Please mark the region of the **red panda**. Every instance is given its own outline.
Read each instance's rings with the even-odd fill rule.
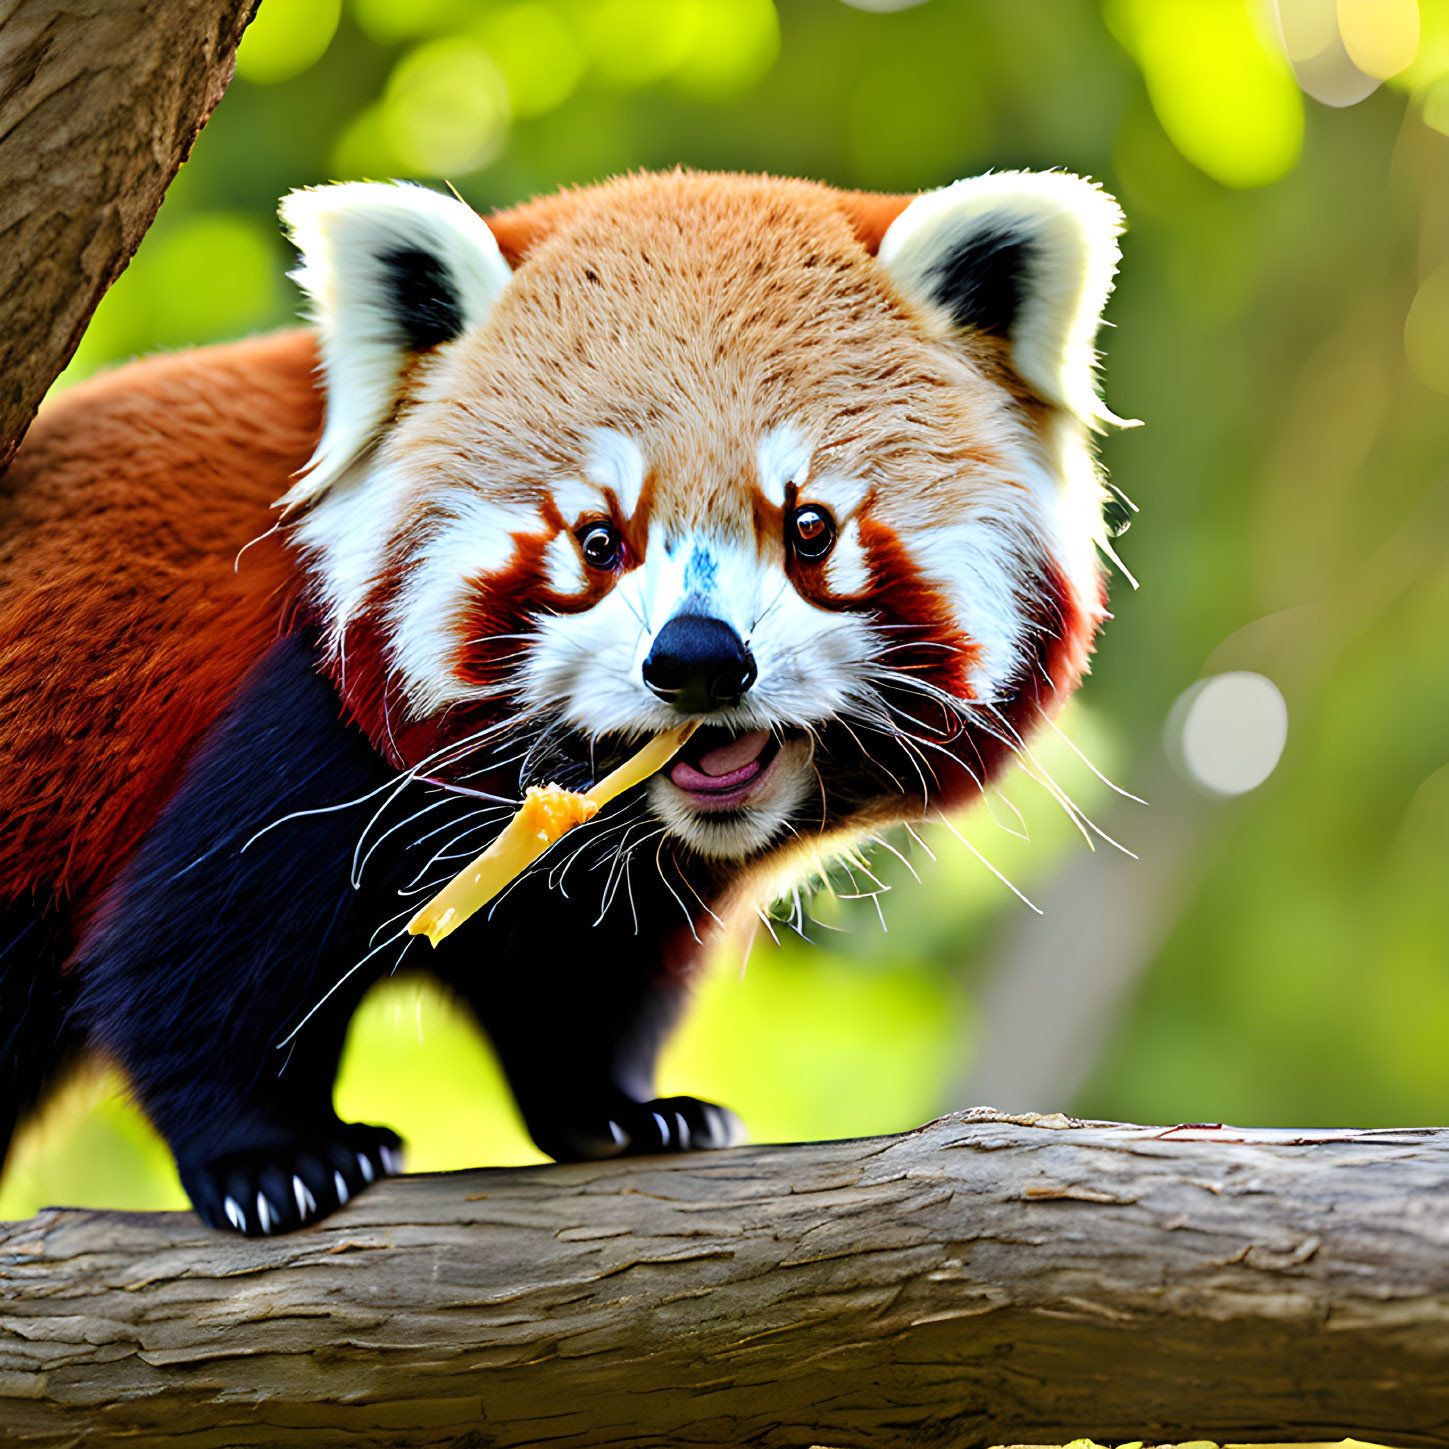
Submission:
[[[206,1223],[254,1235],[319,1219],[401,1162],[395,1133],[337,1119],[330,1094],[348,1018],[368,985],[417,953],[405,920],[497,831],[529,783],[585,788],[647,737],[689,718],[701,724],[678,759],[567,839],[425,962],[477,1012],[540,1148],[561,1160],[725,1145],[739,1126],[722,1106],[654,1095],[653,1058],[681,1009],[688,972],[731,912],[865,832],[962,806],[1080,681],[1103,610],[1103,488],[1089,434],[1113,419],[1097,396],[1093,341],[1118,261],[1119,208],[1096,185],[1065,174],[994,173],[912,198],[845,193],[807,182],[681,172],[623,178],[483,218],[459,201],[413,185],[347,183],[294,193],[282,204],[316,329],[144,361],[72,389],[43,413],[2,480],[0,545],[0,1144],[77,1052],[110,1054],[173,1150],[185,1189]]]

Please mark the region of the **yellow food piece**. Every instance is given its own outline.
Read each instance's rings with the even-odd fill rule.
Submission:
[[[584,794],[568,791],[555,784],[528,787],[523,804],[488,848],[429,900],[408,923],[409,935],[425,934],[434,946],[491,900],[568,831],[592,818],[606,803],[658,771],[677,753],[698,725],[694,720],[658,736]]]
[[[534,834],[547,845],[553,843],[574,826],[585,822],[599,811],[599,803],[587,796],[566,790],[554,783],[542,787],[528,786],[524,802],[514,819],[527,832]]]
[[[671,760],[696,729],[699,721],[692,721],[657,736],[634,755],[590,789],[584,798],[594,801],[600,807],[660,770]]]

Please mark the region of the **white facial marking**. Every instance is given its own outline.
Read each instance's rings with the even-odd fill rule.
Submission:
[[[471,642],[460,638],[459,627],[471,593],[467,581],[502,569],[513,559],[516,548],[514,533],[537,533],[543,524],[536,510],[494,502],[471,490],[455,489],[435,500],[435,520],[413,548],[410,572],[388,612],[392,663],[402,678],[411,717],[424,719],[444,706],[470,697],[452,672],[451,664],[460,645]]]
[[[607,513],[607,501],[600,487],[587,481],[565,477],[555,482],[550,489],[552,499],[567,528],[576,527],[583,518],[589,515]]]
[[[624,433],[608,428],[597,428],[588,435],[591,449],[586,461],[586,471],[589,478],[601,487],[611,489],[624,515],[631,518],[638,506],[645,474],[644,460],[638,445]]]
[[[851,517],[840,526],[838,536],[824,567],[824,583],[833,595],[848,597],[863,593],[870,587],[873,577],[861,539],[858,521]]]
[[[625,574],[594,607],[576,614],[545,614],[536,621],[536,640],[522,664],[521,702],[543,709],[590,738],[615,731],[639,737],[677,725],[680,716],[646,687],[641,667],[660,629],[682,611],[702,612],[730,624],[750,650],[758,670],[756,681],[737,705],[715,711],[708,719],[737,732],[764,729],[787,735],[774,761],[741,810],[703,812],[662,774],[650,781],[649,805],[671,833],[705,855],[727,859],[758,850],[777,838],[817,788],[808,740],[789,734],[853,712],[870,697],[866,666],[881,653],[881,637],[864,614],[820,608],[804,599],[790,582],[780,561],[762,559],[755,549],[699,532],[668,538],[658,526],[651,532],[643,564]]]
[[[1013,541],[990,518],[968,518],[964,521],[901,534],[902,540],[921,572],[945,593],[966,636],[980,652],[976,666],[970,673],[977,699],[991,701],[1017,668],[1026,621],[1016,591],[1017,580],[1024,580],[1026,569]]]
[[[544,559],[548,584],[555,591],[564,594],[582,593],[588,587],[588,581],[571,533],[563,532],[554,536],[545,548]]]
[[[798,501],[803,504],[814,502],[823,504],[840,525],[855,515],[872,491],[872,485],[860,479],[844,477],[810,478],[800,492]]]
[[[793,482],[800,484],[805,481],[811,458],[811,450],[800,428],[786,424],[773,429],[764,435],[757,450],[757,462],[760,486],[765,497],[778,508],[785,507],[787,485]]]
[[[332,489],[296,524],[295,535],[314,569],[334,644],[341,639],[349,620],[356,614],[383,565],[387,543],[397,523],[397,501],[405,485],[389,467],[375,462],[361,467],[342,485]]]
[[[1047,455],[1033,472],[1036,493],[1042,503],[1046,548],[1078,598],[1095,609],[1099,595],[1098,550],[1113,558],[1129,581],[1135,583],[1112,551],[1101,513],[1105,487],[1082,424],[1069,415],[1058,415],[1048,432]]]

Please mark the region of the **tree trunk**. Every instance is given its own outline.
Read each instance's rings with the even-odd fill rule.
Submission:
[[[9,461],[49,386],[71,357],[96,304],[131,258],[200,129],[230,81],[237,46],[256,0],[0,0],[0,469]]]
[[[1362,1438],[1403,1445],[1449,1444],[1449,1130],[1334,1133],[1143,1127],[1003,1116],[981,1108],[897,1137],[571,1166],[480,1171],[391,1181],[317,1228],[272,1241],[211,1234],[188,1215],[53,1210],[0,1230],[0,1419],[22,1444],[235,1445],[713,1445],[962,1446],[1015,1441]]]

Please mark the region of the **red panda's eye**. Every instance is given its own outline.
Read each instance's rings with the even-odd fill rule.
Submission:
[[[836,539],[836,524],[827,510],[815,505],[808,505],[797,508],[789,520],[788,533],[789,543],[797,557],[811,562],[822,560],[830,551]]]
[[[624,541],[618,530],[609,523],[597,522],[586,526],[578,535],[585,560],[591,567],[601,570],[613,570],[622,563],[624,552]]]

